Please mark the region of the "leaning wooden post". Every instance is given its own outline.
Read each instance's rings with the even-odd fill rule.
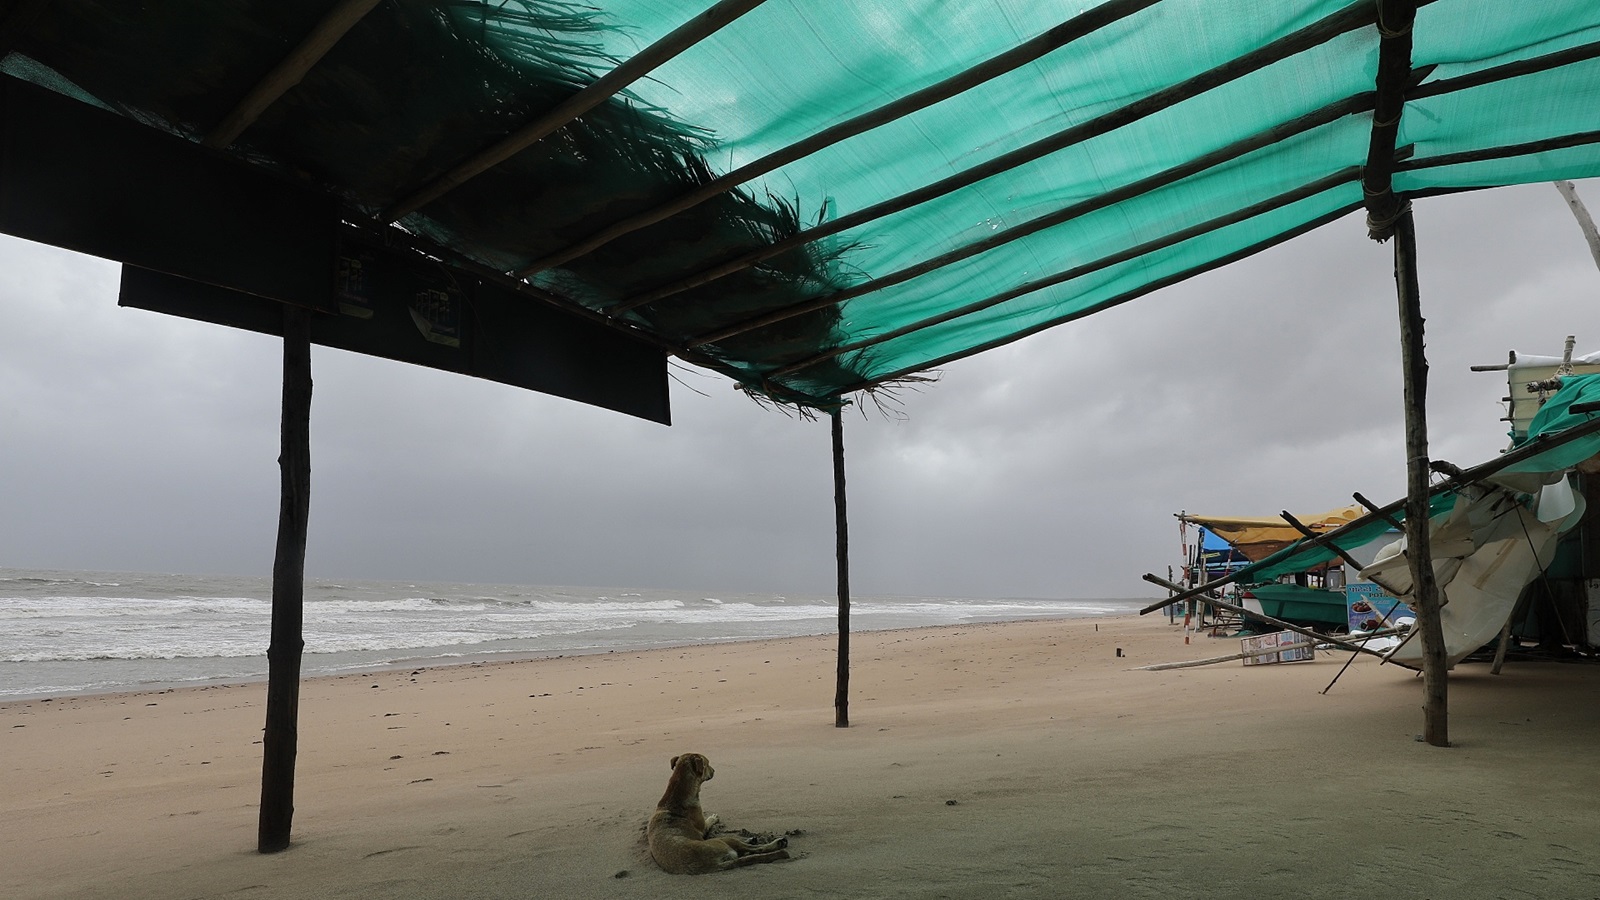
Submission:
[[[1407,464],[1407,496],[1405,526],[1408,559],[1413,582],[1412,597],[1421,634],[1424,682],[1424,739],[1433,746],[1448,746],[1447,666],[1437,586],[1432,564],[1429,530],[1430,476],[1426,414],[1426,389],[1428,368],[1424,347],[1424,320],[1421,314],[1414,225],[1409,208],[1395,221],[1395,274],[1400,310]]]
[[[848,704],[849,660],[849,614],[850,610],[848,540],[848,526],[846,510],[846,490],[841,409],[831,411],[833,473],[836,522],[836,559],[837,565],[839,638],[837,660],[837,677],[835,703],[835,727],[845,728],[849,726]]]
[[[290,841],[297,739],[298,692],[303,643],[304,564],[307,533],[310,467],[309,421],[312,386],[310,363],[310,313],[299,307],[284,305],[284,359],[280,467],[281,487],[280,518],[273,574],[271,634],[268,652],[269,672],[266,719],[263,741],[263,778],[258,830],[258,852],[271,853],[288,848]]]
[[[1394,238],[1394,271],[1398,298],[1402,352],[1407,463],[1406,551],[1413,582],[1412,599],[1422,646],[1424,682],[1424,740],[1435,746],[1448,746],[1445,650],[1429,541],[1429,468],[1425,401],[1427,375],[1413,217],[1409,201],[1395,194],[1392,183],[1400,121],[1404,112],[1407,86],[1412,81],[1412,34],[1418,0],[1377,0],[1379,42],[1373,122],[1362,183],[1370,237],[1381,242]]]

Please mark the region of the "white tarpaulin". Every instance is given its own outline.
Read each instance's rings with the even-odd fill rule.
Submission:
[[[1576,525],[1583,515],[1584,501],[1564,477],[1542,488],[1529,504],[1510,491],[1487,485],[1464,490],[1450,514],[1431,522],[1430,539],[1434,570],[1441,594],[1441,615],[1448,665],[1452,665],[1496,638],[1509,617],[1524,587],[1552,562],[1559,536]],[[1380,550],[1374,563],[1361,571],[1362,577],[1379,584],[1396,597],[1410,602],[1413,585],[1403,537]],[[1423,646],[1415,632],[1389,654],[1388,661],[1419,669]]]

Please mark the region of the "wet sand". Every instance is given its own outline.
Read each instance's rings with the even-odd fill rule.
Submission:
[[[1308,663],[1139,671],[1134,666],[1230,653],[1237,640],[1183,639],[1181,629],[1153,617],[958,626],[854,635],[851,729],[833,727],[833,638],[812,638],[389,672],[312,680],[303,685],[294,847],[271,857],[254,853],[264,685],[227,686],[1,704],[0,897],[312,898],[1039,897],[1600,897],[1600,834],[1592,806],[1600,785],[1600,667],[1549,662],[1508,664],[1501,677],[1468,663],[1452,674],[1451,749],[1419,744],[1421,687],[1412,673],[1359,658],[1326,696],[1320,693],[1348,658],[1337,652]],[[644,854],[640,828],[666,783],[669,757],[690,750],[708,754],[718,773],[704,788],[705,805],[733,829],[790,833],[795,860],[708,876],[665,876]]]

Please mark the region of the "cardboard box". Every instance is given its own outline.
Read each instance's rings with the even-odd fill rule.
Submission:
[[[1308,642],[1310,639],[1295,633],[1288,631],[1242,638],[1241,652],[1252,654],[1243,658],[1243,665],[1258,665],[1283,662],[1309,661],[1314,659],[1315,651],[1314,646],[1283,648],[1295,644]]]

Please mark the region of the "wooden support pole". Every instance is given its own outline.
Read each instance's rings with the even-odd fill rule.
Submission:
[[[1375,514],[1386,522],[1397,531],[1403,531],[1404,527],[1401,522],[1388,513],[1383,511],[1359,492],[1353,492],[1353,499],[1371,513]]]
[[[289,847],[292,821],[300,670],[303,646],[304,567],[308,517],[310,465],[309,421],[312,386],[310,363],[310,312],[299,307],[284,305],[284,358],[280,464],[281,487],[280,518],[274,567],[266,721],[263,739],[263,771],[257,847],[260,853],[278,852]]]
[[[1413,581],[1412,599],[1422,644],[1424,687],[1424,740],[1434,746],[1448,746],[1447,665],[1437,585],[1432,565],[1428,518],[1430,492],[1426,409],[1427,363],[1424,350],[1424,321],[1421,312],[1413,213],[1406,209],[1395,222],[1394,244],[1395,274],[1400,311],[1407,463],[1406,550]]]
[[[845,728],[849,726],[849,615],[850,609],[847,513],[844,450],[841,409],[831,411],[832,449],[836,522],[836,550],[838,589],[838,614],[839,636],[837,660],[837,677],[835,703],[836,727]]]
[[[310,69],[381,0],[340,0],[297,47],[259,82],[202,142],[205,146],[220,149],[230,145],[274,103],[285,93],[299,83]]]

